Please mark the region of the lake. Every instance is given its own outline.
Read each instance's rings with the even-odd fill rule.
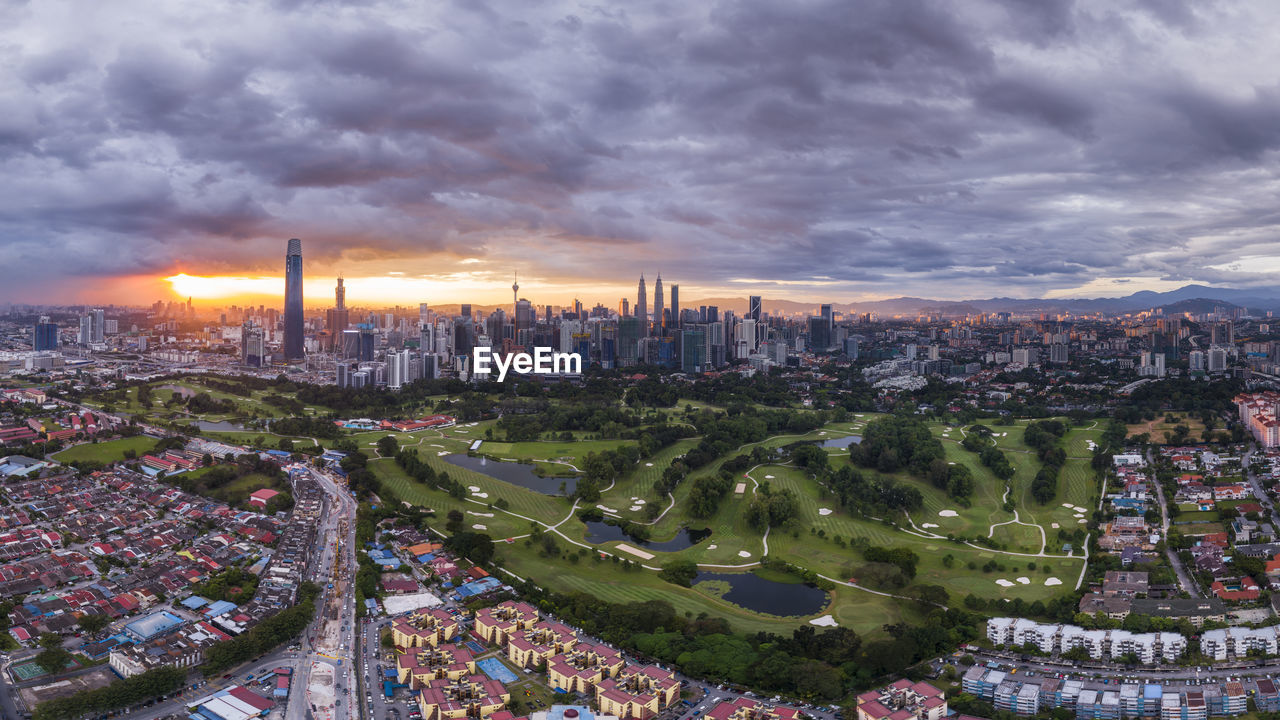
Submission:
[[[688,528],[682,528],[673,539],[665,541],[638,541],[627,536],[620,526],[610,524],[603,521],[585,521],[588,531],[587,541],[594,544],[617,541],[640,546],[648,550],[664,552],[676,552],[693,546],[709,537],[711,533],[710,529],[693,530]]]
[[[802,583],[785,583],[763,578],[753,573],[719,573],[700,571],[694,581],[694,585],[706,581],[719,581],[728,583],[731,589],[721,597],[726,601],[752,611],[779,616],[805,616],[818,613],[826,607],[828,600],[828,592]]]
[[[847,448],[853,444],[860,444],[863,437],[856,435],[851,435],[838,438],[829,439],[821,442],[821,447],[828,448]]]
[[[447,462],[488,476],[499,480],[526,488],[547,495],[560,495],[572,493],[576,487],[576,479],[571,477],[541,477],[535,474],[534,465],[496,460],[462,454],[450,454],[442,458]],[[563,482],[564,492],[560,489]]]

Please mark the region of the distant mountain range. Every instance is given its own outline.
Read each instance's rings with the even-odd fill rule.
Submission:
[[[997,298],[951,301],[911,297],[902,297],[876,301],[862,301],[850,303],[831,303],[837,312],[875,313],[883,315],[935,313],[945,315],[958,315],[1000,311],[1020,313],[1073,311],[1080,312],[1125,313],[1160,308],[1172,313],[1192,312],[1199,313],[1211,312],[1214,307],[1244,307],[1254,311],[1265,310],[1280,310],[1280,290],[1217,288],[1200,285],[1188,285],[1168,292],[1140,291],[1124,297],[1083,299],[1047,299]],[[765,298],[762,303],[766,312],[785,315],[800,314],[815,314],[820,304]],[[683,306],[715,305],[722,310],[731,309],[738,313],[745,312],[748,299],[720,297],[686,301]]]
[[[996,312],[1029,313],[1079,312],[1126,313],[1161,308],[1167,313],[1207,313],[1218,307],[1245,307],[1251,311],[1280,310],[1280,290],[1217,288],[1200,285],[1189,285],[1167,292],[1141,291],[1124,297],[1083,299],[1053,299],[995,298],[952,301],[912,297],[902,297],[883,300],[832,304],[835,311],[841,313],[876,313],[882,316],[928,314],[938,314],[950,316]],[[819,303],[765,297],[763,301],[764,310],[770,314],[793,315],[817,315]],[[732,310],[740,316],[747,310],[747,297],[710,297],[682,301],[683,308],[696,308],[702,305],[715,306],[721,311]],[[472,305],[473,312],[488,313],[500,308],[509,314],[512,310],[510,304],[477,304]],[[460,313],[460,304],[431,305],[432,309],[446,315]],[[541,316],[542,305],[534,303]]]

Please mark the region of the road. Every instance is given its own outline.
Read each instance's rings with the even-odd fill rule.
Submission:
[[[305,720],[310,709],[316,719],[358,717],[359,690],[355,690],[353,701],[351,689],[356,687],[353,669],[356,663],[354,578],[355,574],[355,525],[356,503],[348,491],[328,474],[310,467],[309,472],[328,496],[317,533],[317,546],[322,549],[313,576],[324,590],[318,601],[319,615],[304,635],[303,644],[310,661],[301,668],[295,682],[300,695],[288,706],[285,720]],[[334,666],[334,708],[331,716],[310,706],[317,702],[323,702],[323,698],[312,698],[309,689],[312,669],[322,663]]]
[[[1154,452],[1149,448],[1146,455],[1148,466],[1152,470],[1151,483],[1160,507],[1162,528],[1161,536],[1166,540],[1165,554],[1177,578],[1180,587],[1193,598],[1201,597],[1198,586],[1193,577],[1186,570],[1176,550],[1168,545],[1168,535],[1171,523],[1163,487],[1155,476]]]
[[[1276,509],[1273,501],[1262,485],[1257,475],[1253,470],[1251,460],[1256,451],[1256,446],[1250,442],[1249,449],[1242,457],[1242,463],[1245,469],[1245,474],[1255,498],[1266,510],[1274,527],[1280,527],[1280,517],[1276,513]]]

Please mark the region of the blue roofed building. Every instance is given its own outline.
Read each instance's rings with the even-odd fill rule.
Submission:
[[[145,616],[125,625],[124,629],[131,638],[138,642],[142,642],[167,632],[184,624],[185,620],[169,612],[161,611]]]
[[[193,595],[181,601],[180,604],[190,610],[195,610],[205,606],[210,602],[208,599],[198,596]]]
[[[217,601],[209,605],[203,614],[210,618],[216,618],[226,614],[236,609],[236,604],[228,601]]]

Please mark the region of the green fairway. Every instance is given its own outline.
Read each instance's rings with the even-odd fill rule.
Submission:
[[[517,460],[523,462],[538,460],[556,460],[578,466],[588,453],[613,450],[626,445],[634,445],[634,441],[616,440],[584,440],[571,442],[556,441],[550,442],[522,442],[512,443],[492,441],[484,441],[479,453],[503,460]]]
[[[139,457],[149,452],[155,447],[157,440],[151,437],[139,435],[134,437],[122,438],[96,443],[88,443],[75,446],[54,454],[53,458],[60,462],[67,463],[79,461],[93,461],[100,462],[105,464],[124,460],[126,451],[131,450]]]

